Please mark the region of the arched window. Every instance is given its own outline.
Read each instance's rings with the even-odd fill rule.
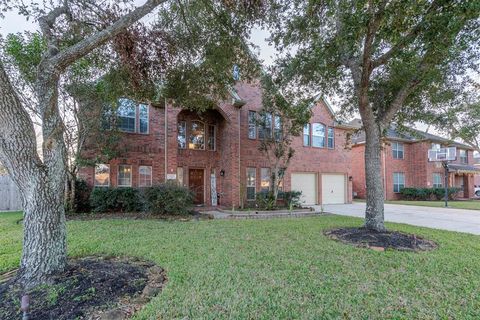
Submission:
[[[325,127],[323,124],[317,123],[313,123],[312,126],[312,145],[313,147],[317,147],[324,148],[325,146]]]
[[[190,130],[189,149],[201,150],[205,150],[205,126],[203,122],[197,121],[192,121],[191,123]]]

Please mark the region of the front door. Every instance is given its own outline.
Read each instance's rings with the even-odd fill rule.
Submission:
[[[197,204],[203,204],[204,202],[204,170],[202,169],[190,169],[189,172],[189,187],[192,192],[193,192],[194,196],[194,203]]]

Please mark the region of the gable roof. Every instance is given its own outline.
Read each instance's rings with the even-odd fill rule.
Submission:
[[[392,124],[386,131],[385,137],[390,140],[403,141],[409,143],[424,141],[430,141],[439,143],[445,145],[458,147],[463,149],[474,150],[471,146],[448,139],[426,132],[409,127],[406,127],[407,131],[399,130],[398,125]],[[365,133],[363,129],[356,134],[352,138],[352,144],[361,144],[365,142]],[[354,119],[348,123],[358,129],[360,129],[362,125],[361,119]]]

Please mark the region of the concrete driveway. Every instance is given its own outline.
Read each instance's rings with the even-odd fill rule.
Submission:
[[[445,208],[423,207],[417,206],[390,204],[385,204],[385,221],[399,223],[445,230],[462,232],[480,235],[480,211],[472,210]],[[350,204],[324,205],[324,211],[326,212],[341,215],[364,218],[366,203],[355,203]],[[319,205],[314,208],[320,212],[321,208]]]

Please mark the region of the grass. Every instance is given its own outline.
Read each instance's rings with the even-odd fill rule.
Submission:
[[[72,221],[68,223],[69,241],[69,252],[72,257],[96,254],[136,256],[155,262],[166,269],[168,282],[163,292],[156,297],[137,314],[136,319],[474,319],[480,318],[480,240],[479,236],[394,224],[386,224],[392,229],[419,234],[437,242],[440,248],[432,252],[416,253],[391,251],[381,252],[353,247],[329,240],[321,233],[325,229],[342,226],[359,226],[361,219],[336,216],[317,217],[290,219],[180,222],[127,220]],[[21,247],[21,226],[14,222],[21,217],[20,213],[1,213],[0,218],[0,273],[18,267]]]
[[[437,207],[445,207],[445,201],[421,201],[399,200],[390,200],[385,202],[386,204],[390,204],[411,205],[416,206]],[[458,200],[456,201],[448,201],[449,208],[463,209],[474,210],[480,210],[480,200]],[[355,199],[356,202],[365,202],[365,200],[359,199]]]

